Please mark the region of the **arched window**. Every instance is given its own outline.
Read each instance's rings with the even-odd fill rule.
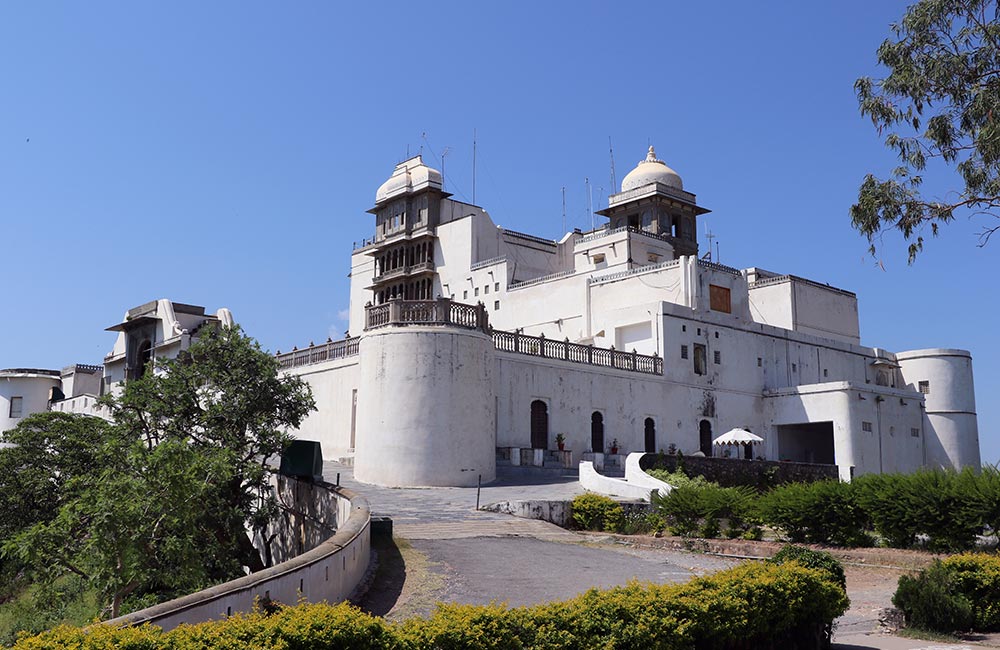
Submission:
[[[547,406],[545,402],[541,400],[535,400],[531,403],[530,412],[530,429],[531,447],[535,449],[548,449],[548,417]]]
[[[655,421],[650,417],[646,417],[644,424],[644,448],[646,453],[656,453],[656,442]]]
[[[712,456],[712,424],[707,420],[702,420],[699,425],[700,445],[700,450],[708,457]]]
[[[592,413],[591,424],[591,448],[594,453],[604,453],[604,430],[603,415],[596,411]]]

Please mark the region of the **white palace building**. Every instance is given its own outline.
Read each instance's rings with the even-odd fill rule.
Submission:
[[[962,349],[928,349],[894,353],[861,345],[856,294],[796,276],[756,268],[734,269],[698,257],[697,217],[708,212],[650,147],[647,157],[630,172],[600,214],[607,223],[592,232],[573,231],[556,241],[500,228],[483,208],[454,200],[443,188],[441,175],[417,157],[401,162],[375,194],[373,237],[356,246],[351,258],[350,337],[278,355],[283,371],[299,375],[311,385],[318,407],[296,434],[322,443],[325,457],[353,457],[356,479],[388,486],[469,485],[495,478],[497,462],[540,465],[548,455],[569,467],[583,459],[611,462],[629,452],[670,450],[711,455],[713,438],[738,426],[764,438],[754,454],[768,459],[837,465],[842,479],[866,473],[911,471],[921,467],[980,467],[971,355]],[[116,329],[120,337],[104,368],[105,384],[123,379],[135,358],[173,342],[183,347],[203,320],[232,321],[227,309],[208,317],[198,308],[162,300],[130,311]],[[59,377],[0,370],[0,409],[7,416],[18,383],[57,384]],[[566,449],[554,457],[559,433]]]

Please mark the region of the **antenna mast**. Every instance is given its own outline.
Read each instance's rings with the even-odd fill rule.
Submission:
[[[592,230],[596,229],[594,215],[592,207],[592,188],[589,182],[589,177],[585,177],[585,183],[587,188],[588,196],[588,209],[590,213],[591,221],[591,228]]]
[[[716,236],[711,232],[706,223],[706,237],[708,240],[708,252],[703,257],[703,259],[707,259],[707,261],[714,261],[713,257],[712,246],[713,241]]]
[[[441,160],[441,166],[442,188],[444,190],[446,190],[445,183],[445,158],[448,153],[450,153],[450,147],[446,146],[442,149]]]
[[[618,187],[616,179],[615,166],[613,152],[613,147],[612,143],[611,136],[609,136],[609,147],[610,161],[611,183],[611,193],[615,193],[617,187]]]
[[[476,202],[476,151],[477,147],[476,134],[476,130],[474,127],[473,144],[472,175],[472,202],[475,206]]]
[[[562,229],[565,234],[566,231],[566,204],[565,193],[566,189],[564,185],[562,188]]]

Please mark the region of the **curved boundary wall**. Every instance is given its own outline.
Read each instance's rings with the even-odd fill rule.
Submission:
[[[110,624],[136,625],[149,623],[168,630],[182,624],[191,624],[224,618],[235,613],[252,611],[256,599],[266,599],[292,605],[302,600],[310,602],[340,602],[350,597],[367,572],[370,560],[370,510],[367,500],[358,493],[323,482],[311,484],[321,489],[296,491],[311,496],[314,500],[332,498],[336,501],[337,532],[310,550],[264,570],[163,603],[110,620]],[[303,510],[320,511],[327,509],[313,504],[298,504]],[[296,482],[283,476],[284,481]]]

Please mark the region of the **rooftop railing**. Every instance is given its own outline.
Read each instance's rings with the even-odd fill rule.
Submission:
[[[296,348],[286,354],[278,351],[275,355],[281,369],[287,369],[319,363],[327,361],[347,358],[358,354],[360,337],[353,337],[336,341],[329,340],[325,343],[317,345],[312,343],[306,348],[300,350]]]
[[[590,365],[655,375],[663,375],[663,359],[657,355],[647,355],[639,354],[635,351],[629,352],[574,343],[567,339],[563,341],[548,339],[543,335],[538,337],[530,336],[519,333],[494,330],[492,334],[496,350]]]
[[[365,331],[391,326],[426,325],[452,326],[489,332],[488,316],[484,304],[471,305],[456,302],[446,298],[441,298],[436,300],[392,300],[379,305],[367,305],[365,309]]]

